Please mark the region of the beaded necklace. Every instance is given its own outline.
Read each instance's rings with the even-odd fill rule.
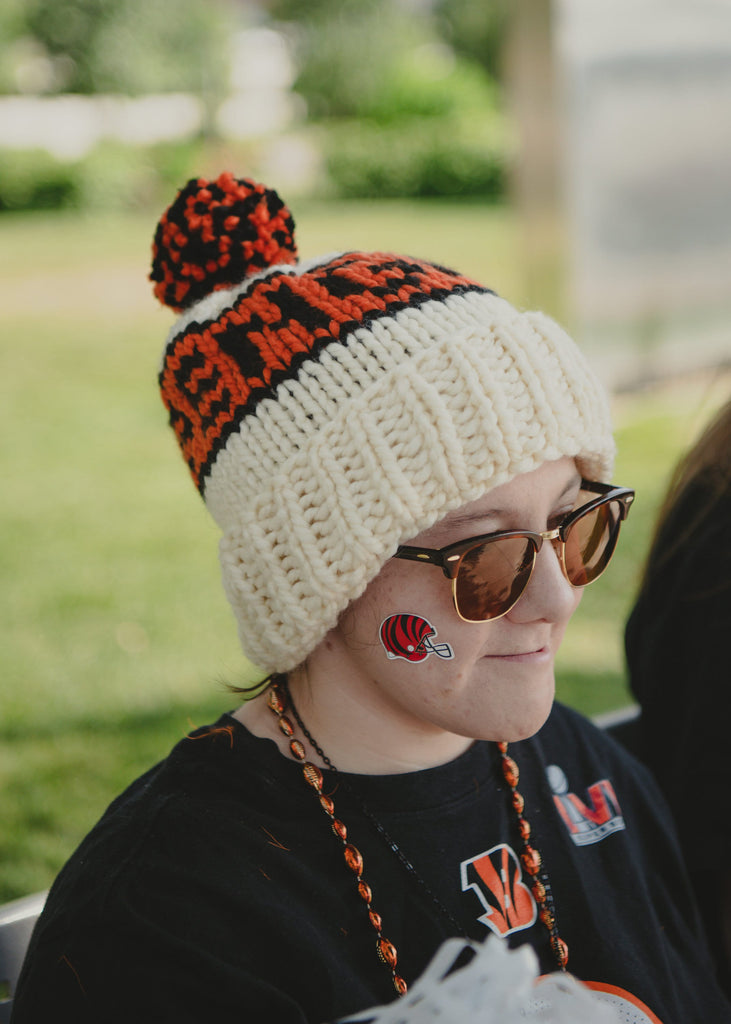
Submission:
[[[392,983],[399,996],[406,994],[408,983],[397,973],[398,955],[395,945],[383,934],[381,915],[372,907],[372,890],[363,877],[364,865],[362,854],[348,839],[347,826],[336,816],[333,799],[323,792],[323,775],[321,770],[308,759],[304,745],[294,734],[294,725],[285,712],[290,711],[307,740],[326,766],[336,775],[340,783],[344,784],[343,777],[324,753],[304,726],[289,692],[286,677],[278,676],[273,679],[267,695],[267,704],[277,719],[280,731],[287,738],[291,755],[301,766],[304,780],[314,791],[335,835],[342,845],[345,865],[353,875],[359,897],[365,905],[370,925],[376,934],[376,954],[389,971]],[[508,744],[500,741],[496,745],[501,757],[502,774],[511,791],[511,804],[516,814],[523,847],[520,859],[530,880],[530,887],[539,910],[539,917],[548,933],[551,948],[559,969],[565,972],[568,959],[568,947],[559,935],[551,887],[538,850],[530,843],[531,831],[530,824],[524,816],[524,799],[518,790],[519,770],[515,761],[507,754]],[[463,930],[418,874],[413,866],[376,818],[359,799],[361,809],[385,840],[403,866],[448,919],[459,935]]]

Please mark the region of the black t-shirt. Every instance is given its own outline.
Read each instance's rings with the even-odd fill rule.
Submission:
[[[212,728],[199,730],[180,742],[166,760],[131,785],[111,806],[60,873],[32,940],[16,999],[14,1024],[54,1020],[58,1012],[74,1022],[270,1022],[319,1024],[394,998],[388,970],[376,957],[376,938],[352,873],[343,864],[343,847],[297,764],[282,756],[273,741],[254,737],[234,719],[226,715]],[[578,714],[558,705],[537,737],[509,746],[519,768],[526,815],[552,884],[560,934],[570,947],[569,971],[613,995],[629,1021],[687,1024],[731,1021],[731,1011],[716,987],[664,802],[647,771]],[[443,940],[454,932],[450,914],[470,938],[481,939],[490,931],[504,935],[511,945],[532,944],[545,972],[556,966],[520,865],[521,842],[494,744],[479,742],[450,764],[424,771],[390,776],[344,776],[345,786],[327,772],[324,787],[364,860],[363,878],[370,884],[385,936],[398,948],[400,973],[410,982],[420,975]],[[360,808],[362,800],[406,856],[430,891],[414,880]]]

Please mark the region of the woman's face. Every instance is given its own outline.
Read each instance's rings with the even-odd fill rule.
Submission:
[[[465,748],[464,738],[514,741],[530,736],[540,728],[549,713],[554,694],[554,658],[569,619],[580,602],[581,591],[571,587],[563,575],[553,546],[546,542],[538,555],[534,574],[516,605],[499,620],[468,624],[455,613],[450,584],[438,566],[391,558],[359,599],[349,607],[324,642],[330,664],[337,666],[337,701],[364,723],[383,721],[385,735],[402,735],[409,743],[438,738],[446,754]],[[573,459],[564,458],[544,465],[486,493],[483,497],[456,510],[409,542],[413,546],[440,548],[465,538],[497,531],[521,529],[542,532],[555,527],[575,506],[581,480]],[[426,629],[423,619],[436,631],[427,642],[427,653],[407,650]],[[381,626],[388,621],[381,640]]]

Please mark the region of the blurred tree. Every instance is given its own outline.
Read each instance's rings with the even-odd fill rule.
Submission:
[[[22,41],[25,34],[25,16],[23,0],[3,0],[0,4],[0,93],[15,91],[14,73],[16,64],[23,56],[24,45]]]
[[[292,38],[299,70],[294,86],[307,102],[309,119],[359,118],[386,125],[403,118],[445,115],[459,108],[493,108],[497,95],[479,62],[459,55],[438,33],[446,25],[431,15],[428,2],[415,17],[413,3],[403,0],[311,0],[305,9],[297,0],[268,0],[265,5],[271,18],[284,24]]]
[[[306,100],[309,118],[316,120],[335,117],[380,117],[388,106],[388,98],[399,61],[415,47],[434,41],[431,20],[409,18],[399,4],[388,0],[312,0],[305,8],[295,0],[272,0],[267,6],[271,17],[289,25],[299,68],[294,87]],[[419,104],[418,97],[411,96],[406,102]]]
[[[494,199],[501,195],[510,142],[501,115],[499,91],[481,63],[458,53],[438,34],[441,21],[432,15],[430,0],[424,0],[417,11],[412,0],[310,0],[306,6],[295,0],[266,0],[268,15],[282,25],[292,39],[298,71],[293,88],[306,100],[309,120],[318,122],[330,182],[342,196],[394,195],[405,196],[478,194]]]
[[[84,93],[116,92],[131,95],[165,91],[193,91],[204,96],[219,93],[225,86],[228,74],[228,46],[226,35],[232,24],[232,7],[220,0],[64,0],[25,0],[22,7],[24,33],[41,46],[48,60],[60,71],[55,75],[53,91]]]
[[[511,9],[510,0],[435,0],[434,13],[441,34],[457,53],[476,61],[486,70],[491,77],[499,81],[503,76],[503,54]]]

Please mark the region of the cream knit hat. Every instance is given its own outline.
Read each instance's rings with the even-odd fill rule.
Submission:
[[[277,194],[251,181],[223,174],[214,182],[191,180],[158,224],[151,277],[159,300],[183,312],[167,340],[160,377],[163,398],[191,473],[222,533],[220,554],[224,584],[247,656],[265,671],[288,671],[309,654],[402,543],[488,490],[560,456],[575,457],[585,478],[609,480],[614,450],[606,395],[573,342],[553,321],[540,313],[521,313],[477,282],[432,263],[393,254],[350,252],[298,264],[291,216]]]

